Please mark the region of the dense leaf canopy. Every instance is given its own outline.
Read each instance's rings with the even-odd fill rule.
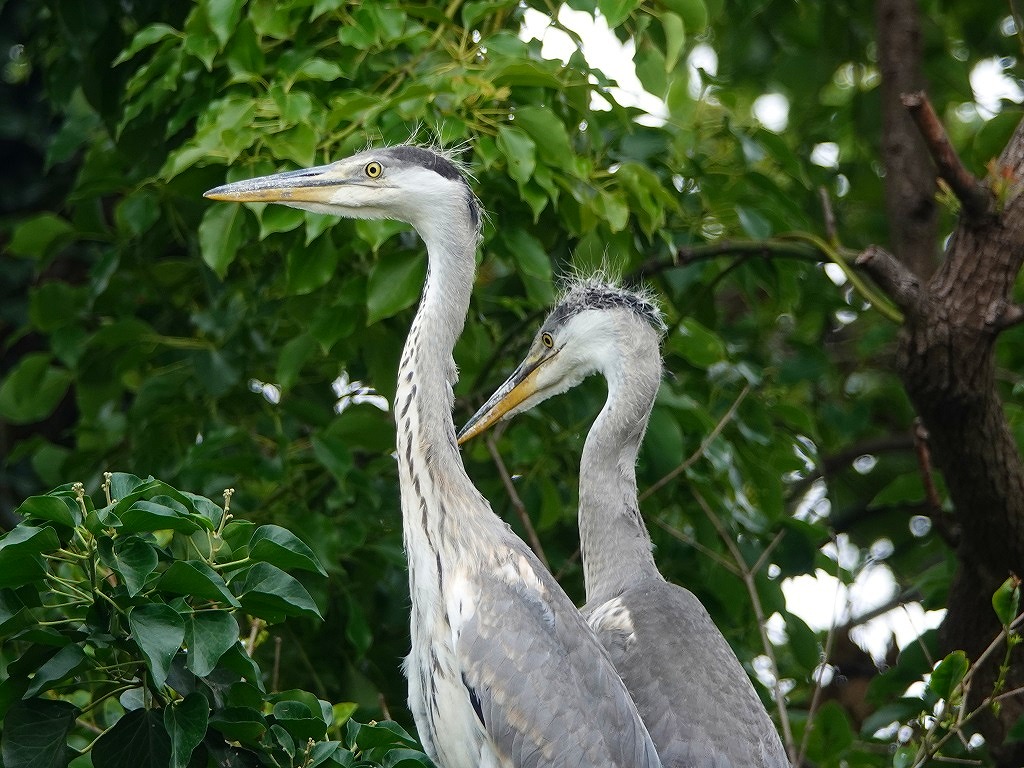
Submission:
[[[698,594],[738,654],[765,681],[781,678],[794,742],[817,765],[883,765],[896,736],[878,729],[930,709],[942,692],[902,694],[930,668],[937,644],[931,631],[852,705],[814,702],[816,728],[804,736],[826,633],[813,630],[783,598],[784,580],[821,570],[851,584],[866,569],[888,568],[894,597],[942,609],[955,563],[926,481],[912,435],[913,411],[889,364],[898,326],[883,314],[889,303],[845,263],[850,254],[886,238],[877,44],[870,4],[760,0],[572,0],[566,8],[604,16],[617,38],[631,46],[639,83],[666,106],[656,117],[634,107],[607,74],[604,50],[547,58],[543,42],[521,33],[525,17],[554,16],[547,33],[581,42],[555,4],[509,0],[440,4],[410,0],[156,0],[145,2],[0,2],[0,41],[10,53],[1,85],[3,151],[0,403],[0,501],[9,512],[24,498],[75,478],[98,490],[105,469],[152,475],[211,496],[236,487],[235,505],[266,532],[258,544],[280,557],[279,525],[308,541],[330,578],[310,584],[307,615],[269,629],[283,640],[280,677],[329,701],[356,700],[363,715],[409,721],[399,663],[408,646],[408,594],[402,549],[391,403],[399,354],[426,271],[423,246],[408,226],[392,222],[349,222],[279,206],[210,204],[201,192],[224,182],[330,161],[372,144],[417,141],[459,148],[487,214],[470,317],[454,355],[460,367],[455,421],[463,422],[515,365],[564,276],[603,267],[654,288],[666,313],[665,376],[639,462],[642,505],[664,574]],[[498,437],[463,449],[468,470],[499,514],[527,535],[500,474],[508,471],[551,567],[572,597],[583,596],[575,526],[576,478],[583,437],[605,394],[597,379],[509,425]],[[930,94],[968,166],[982,177],[1021,116],[1009,107],[993,116],[979,112],[968,78],[980,62],[1018,54],[1014,25],[1000,5],[921,1],[922,63]],[[1024,437],[1024,413],[1013,399],[1020,385],[1021,347],[998,347],[1007,413],[1018,437]],[[764,96],[784,106],[784,123],[767,128]],[[954,226],[956,200],[940,194],[942,232]],[[769,661],[758,620],[771,617],[777,632]],[[783,717],[768,686],[759,689],[777,719]]]

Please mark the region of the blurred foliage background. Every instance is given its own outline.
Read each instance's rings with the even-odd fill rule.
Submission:
[[[325,619],[323,626],[296,620],[269,629],[283,640],[281,678],[330,700],[356,700],[363,720],[386,713],[409,724],[399,663],[409,644],[391,401],[398,359],[426,268],[422,246],[405,224],[343,221],[282,207],[212,205],[201,194],[218,183],[338,159],[371,143],[434,142],[462,149],[487,215],[472,311],[458,348],[457,423],[466,419],[517,362],[564,275],[605,266],[654,287],[667,313],[666,375],[638,467],[641,492],[682,468],[642,502],[664,575],[697,593],[743,661],[766,683],[774,677],[746,582],[756,585],[796,741],[801,744],[827,633],[796,614],[782,592],[786,579],[825,571],[847,584],[881,570],[893,576],[872,604],[915,602],[941,610],[953,565],[952,554],[930,522],[912,435],[913,413],[888,365],[896,330],[792,232],[829,237],[828,213],[835,212],[837,240],[852,249],[887,240],[881,180],[879,79],[871,4],[750,0],[624,0],[417,2],[410,0],[98,0],[0,1],[0,168],[0,344],[0,512],[7,515],[27,496],[76,478],[95,492],[106,469],[153,475],[212,497],[234,486],[234,506],[255,522],[284,525],[312,544],[331,578],[308,585]],[[1016,104],[976,105],[969,77],[981,65],[1018,76],[1016,27],[1002,5],[921,1],[929,93],[971,169],[980,176],[1020,120]],[[576,478],[583,437],[604,396],[597,380],[509,425],[496,443],[556,575],[573,598],[583,595],[575,522]],[[883,676],[851,642],[843,687],[832,685],[804,749],[817,765],[887,765],[898,733],[887,726],[928,708],[926,692],[901,700],[908,684],[930,669],[930,631]],[[567,10],[600,15],[633,53],[639,83],[663,103],[652,117],[600,69],[614,58],[605,50],[575,49],[563,63],[522,30],[526,21],[581,44]],[[491,453],[482,442],[464,450],[468,470],[498,512],[524,533]],[[1021,350],[1005,342],[999,348],[1009,416],[1021,433]],[[836,634],[835,654],[859,619],[856,610]],[[769,687],[759,689],[778,718]]]

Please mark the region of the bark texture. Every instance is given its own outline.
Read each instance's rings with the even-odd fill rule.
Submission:
[[[992,205],[983,211],[961,194],[966,206],[940,266],[927,280],[922,254],[936,249],[936,235],[919,226],[924,196],[934,194],[935,169],[928,170],[930,184],[923,183],[909,160],[902,122],[912,125],[896,92],[913,65],[905,59],[920,59],[906,37],[916,26],[917,10],[912,0],[879,0],[877,6],[883,78],[896,78],[886,86],[883,152],[887,173],[890,222],[909,221],[905,229],[893,224],[896,260],[887,260],[875,252],[858,261],[899,304],[906,318],[899,336],[896,369],[930,437],[929,443],[935,466],[942,472],[955,511],[957,568],[948,599],[948,611],[939,633],[944,650],[962,649],[975,660],[1002,629],[990,604],[992,592],[1012,573],[1024,573],[1024,462],[1006,418],[996,384],[994,347],[1000,332],[1015,323],[1020,309],[1012,303],[1012,290],[1024,259],[1024,124],[1020,125],[999,160],[1002,168],[1017,186],[1002,206]],[[1007,731],[1024,713],[1024,700],[1015,697],[1004,701],[998,718],[989,712],[977,721],[1000,768],[1024,766],[1024,744],[1002,744]],[[967,705],[973,708],[991,692],[1004,648],[977,672]],[[1004,691],[1024,685],[1024,649],[1018,647]],[[933,150],[941,167],[938,148]]]
[[[931,275],[937,264],[937,212],[935,200],[936,181],[927,151],[913,122],[901,103],[901,94],[924,89],[925,83],[921,68],[921,29],[916,0],[879,0],[876,4],[876,24],[878,43],[878,62],[882,77],[881,90],[883,109],[883,151],[886,161],[885,191],[887,214],[890,230],[890,247],[915,275],[925,278]]]

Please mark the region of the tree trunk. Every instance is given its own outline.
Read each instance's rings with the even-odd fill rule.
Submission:
[[[948,595],[947,613],[939,632],[943,651],[962,649],[975,661],[1002,629],[990,602],[993,591],[1012,573],[1024,574],[1024,462],[1004,413],[996,385],[994,347],[1000,332],[1021,321],[1024,311],[1012,303],[1013,286],[1024,261],[1024,196],[1013,190],[1001,208],[961,165],[949,146],[939,147],[934,137],[943,131],[935,119],[933,129],[909,138],[906,126],[913,126],[900,93],[920,88],[919,13],[914,0],[877,0],[879,61],[883,76],[883,139],[888,213],[897,261],[867,253],[859,260],[904,311],[895,366],[914,407],[930,435],[929,444],[935,466],[942,472],[954,510],[958,567]],[[944,260],[929,280],[928,254],[935,253],[937,239],[934,226],[935,171],[930,162],[923,170],[912,147],[930,149],[942,173],[964,203],[964,212],[949,243]],[[1000,768],[1018,768],[1024,764],[1024,743],[1002,745],[1008,730],[1024,713],[1024,700],[1017,696],[1003,701],[998,717],[989,710],[976,721]],[[967,705],[971,710],[990,694],[1005,652],[1005,645],[977,670]],[[1024,126],[1022,122],[1000,158],[1000,168],[1012,182],[1024,178]],[[1024,685],[1024,648],[1018,647],[1003,691]],[[979,188],[982,201],[993,201],[986,211],[979,210]],[[947,165],[951,154],[958,174]]]
[[[1013,285],[1024,261],[1024,196],[1014,190],[998,211],[995,201],[987,212],[962,215],[941,266],[924,286],[902,264],[879,252],[866,253],[861,262],[903,310],[906,319],[899,336],[896,369],[930,437],[929,443],[935,465],[943,474],[954,509],[958,539],[956,547],[958,566],[949,594],[947,615],[939,631],[943,650],[963,649],[972,660],[976,660],[1002,630],[991,604],[991,595],[1010,574],[1024,571],[1024,462],[1005,416],[996,386],[994,345],[1000,332],[1022,321],[1024,310],[1012,303]],[[1001,745],[1009,729],[1024,713],[1021,696],[1005,700],[997,717],[989,710],[976,720],[1000,767],[1019,768],[1024,762],[1024,744]],[[1002,648],[977,670],[967,704],[971,710],[991,693],[1004,652]],[[1000,167],[1009,179],[1024,179],[1024,122],[1000,157]],[[1018,646],[1004,690],[1024,685],[1024,649]]]
[[[881,85],[883,128],[882,134],[883,152],[886,161],[885,194],[891,248],[898,258],[917,276],[927,279],[938,265],[936,190],[935,174],[925,146],[917,129],[901,103],[901,94],[923,90],[926,84],[921,69],[921,32],[916,0],[878,0],[876,7],[876,24]]]

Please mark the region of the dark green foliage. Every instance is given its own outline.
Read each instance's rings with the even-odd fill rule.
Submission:
[[[572,0],[575,10],[603,12],[619,38],[635,40],[637,75],[669,109],[665,123],[643,125],[599,67],[576,52],[565,65],[541,56],[542,42],[518,36],[526,10],[551,11],[545,3],[485,0],[444,5],[410,0],[146,0],[0,2],[0,49],[10,53],[0,88],[4,180],[0,186],[0,421],[0,515],[21,507],[31,519],[0,542],[0,633],[25,636],[26,652],[3,657],[0,711],[23,699],[31,673],[79,663],[61,630],[38,627],[39,597],[22,586],[48,577],[52,553],[76,545],[75,528],[96,541],[95,562],[117,582],[99,586],[128,613],[124,617],[105,600],[76,617],[87,629],[127,639],[132,609],[156,595],[184,624],[141,613],[134,618],[163,628],[134,663],[220,703],[208,726],[288,754],[303,748],[258,706],[252,663],[270,670],[280,640],[280,680],[410,725],[398,660],[408,651],[408,610],[391,414],[374,406],[368,387],[390,400],[401,346],[426,268],[421,246],[406,226],[390,222],[344,222],[279,206],[209,204],[200,193],[223,182],[341,157],[372,142],[466,142],[464,155],[487,214],[471,316],[458,346],[457,421],[465,420],[518,360],[564,274],[605,264],[652,285],[667,313],[666,376],[639,463],[640,492],[678,472],[642,503],[665,575],[697,593],[746,664],[765,653],[756,614],[726,539],[737,542],[767,615],[779,613],[787,641],[775,648],[798,743],[803,739],[825,634],[786,609],[782,580],[823,570],[847,583],[884,560],[902,594],[920,594],[927,609],[943,608],[954,561],[937,525],[913,527],[927,500],[909,434],[913,413],[888,367],[896,328],[825,271],[820,250],[786,234],[826,236],[819,187],[830,193],[840,243],[852,250],[887,238],[879,154],[881,126],[872,4],[754,0]],[[574,598],[582,597],[574,513],[581,441],[605,394],[597,380],[511,424],[498,446],[560,581]],[[985,57],[1020,57],[1016,37],[1001,33],[1002,5],[924,1],[925,67],[931,94],[970,170],[982,176],[1018,120],[1014,111],[984,123],[970,104],[969,72]],[[852,739],[833,708],[813,716],[807,751],[821,766],[883,764],[895,737],[870,741],[877,729],[931,709],[933,701],[902,696],[931,666],[911,643],[895,668],[873,682],[875,716]],[[114,505],[82,513],[73,492],[37,495],[72,476],[96,489],[105,466],[129,466],[209,496],[231,485],[253,522],[225,521],[207,500],[115,475]],[[519,526],[490,454],[481,443],[464,451],[468,469],[495,510]],[[1010,422],[1024,438],[1020,344],[998,346]],[[251,663],[227,632],[237,607],[274,620]],[[789,126],[775,133],[756,121],[752,105],[768,91],[789,99]],[[155,720],[134,715],[139,741],[178,756],[190,739],[142,740]],[[686,57],[705,44],[717,53],[717,74],[692,75]],[[841,567],[821,550],[836,533],[856,556]],[[838,145],[835,168],[811,162],[821,143]],[[179,631],[193,653],[164,662]],[[204,740],[209,754],[239,766],[245,759]],[[995,607],[1005,624],[1012,611],[1005,594]],[[216,555],[203,547],[215,532],[224,546]],[[754,250],[713,249],[763,239]],[[716,522],[695,502],[694,489],[706,500]],[[189,613],[196,600],[219,608]]]
[[[181,492],[162,482],[118,473],[106,478],[106,503],[98,508],[79,483],[28,499],[18,510],[25,520],[0,540],[0,552],[16,553],[34,568],[22,571],[19,587],[0,590],[0,638],[3,642],[0,705],[3,762],[7,768],[65,766],[81,752],[94,768],[131,768],[168,765],[174,768],[220,764],[281,766],[430,764],[413,739],[396,725],[363,726],[348,720],[355,705],[332,705],[303,690],[267,691],[267,677],[250,657],[255,640],[239,641],[241,605],[253,626],[252,639],[264,624],[292,615],[320,615],[305,589],[282,566],[324,576],[320,562],[304,543],[282,527],[249,525],[205,498]]]

